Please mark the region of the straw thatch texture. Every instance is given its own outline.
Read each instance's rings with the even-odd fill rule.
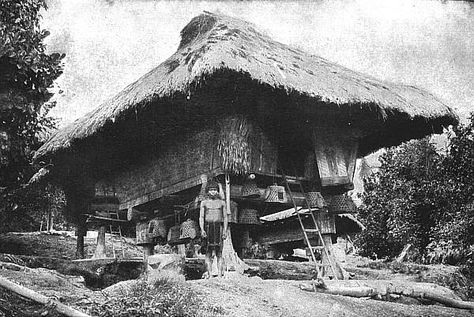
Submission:
[[[365,110],[376,112],[378,118],[382,121],[392,116],[401,115],[406,122],[416,118],[422,118],[425,125],[430,127],[422,131],[435,129],[439,131],[439,126],[457,123],[457,117],[448,107],[428,92],[411,86],[399,85],[383,82],[330,62],[324,59],[274,41],[245,21],[221,15],[206,12],[194,18],[181,32],[182,39],[177,52],[161,64],[90,113],[58,132],[37,151],[36,159],[52,154],[59,150],[71,147],[76,140],[84,139],[101,131],[108,123],[112,124],[128,113],[153,105],[160,106],[156,102],[166,98],[171,99],[176,95],[187,95],[190,100],[194,93],[216,74],[223,71],[244,75],[254,82],[286,93],[306,97],[311,104],[312,111],[318,112],[318,107],[325,105],[338,112],[342,105],[352,107],[351,111],[356,112]],[[373,142],[372,150],[381,144]]]

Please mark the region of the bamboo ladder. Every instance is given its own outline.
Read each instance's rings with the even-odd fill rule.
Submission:
[[[314,213],[315,209],[312,209],[311,205],[309,202],[301,181],[295,177],[290,177],[283,174],[283,179],[291,201],[294,207],[301,228],[304,236],[305,241],[308,247],[310,252],[311,258],[316,267],[318,277],[322,277],[323,269],[328,266],[330,267],[334,277],[337,281],[338,278],[337,275],[336,270],[332,261],[330,257],[330,252],[323,238],[316,219]],[[307,211],[302,211],[298,207],[294,199],[292,191],[290,187],[289,183],[298,184],[302,193],[304,197],[305,203],[307,207]],[[324,251],[327,258],[329,264],[320,263],[316,260],[315,253],[316,250],[320,250]],[[308,233],[316,233],[321,245],[317,246],[312,246],[308,237]],[[306,228],[303,222],[302,215],[310,215],[312,221],[314,225],[314,228]]]
[[[121,250],[122,256],[123,259],[125,256],[124,239],[122,235],[121,225],[119,223],[115,225],[114,224],[110,224],[109,229],[111,235],[118,235],[120,240],[118,247],[117,245],[113,240],[112,243],[113,257],[117,259],[117,252]],[[119,220],[119,216],[118,212],[109,212],[109,216],[110,218],[115,220]]]

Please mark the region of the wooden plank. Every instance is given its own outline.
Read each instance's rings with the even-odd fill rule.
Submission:
[[[350,135],[345,135],[335,130],[321,129],[313,129],[313,145],[322,186],[331,186],[351,184],[354,172],[358,148],[358,139],[353,137]]]

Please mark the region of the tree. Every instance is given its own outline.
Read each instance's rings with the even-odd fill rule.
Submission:
[[[415,246],[415,260],[430,262],[441,262],[458,263],[466,260],[474,240],[474,114],[467,125],[461,125],[453,129],[454,135],[450,140],[449,152],[444,154],[437,153],[434,146],[426,139],[407,142],[396,148],[389,149],[380,157],[381,165],[379,172],[364,180],[365,191],[362,195],[363,205],[360,209],[360,216],[367,228],[360,240],[362,252],[366,255],[375,255],[379,257],[391,257],[399,253],[405,244],[410,243]]]
[[[39,22],[41,9],[46,7],[45,0],[22,0],[18,1],[0,0],[0,150],[0,215],[19,208],[24,194],[20,190],[32,175],[33,171],[31,161],[33,153],[41,145],[40,134],[54,127],[54,120],[48,116],[48,111],[55,105],[50,100],[52,93],[48,90],[62,71],[61,59],[65,56],[57,53],[47,54],[44,42],[49,32],[40,28]]]
[[[435,208],[428,194],[434,167],[439,159],[434,148],[427,139],[407,142],[397,148],[388,149],[380,158],[381,164],[380,171],[364,180],[365,192],[362,197],[364,205],[361,209],[360,215],[367,225],[367,231],[362,235],[363,249],[370,255],[375,254],[379,256],[392,256],[401,250],[405,244],[412,243],[419,249],[423,249],[429,242],[428,238],[431,225],[431,220],[429,211]]]

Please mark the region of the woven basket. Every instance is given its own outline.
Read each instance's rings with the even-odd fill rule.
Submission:
[[[180,234],[179,238],[182,239],[194,239],[199,236],[199,231],[200,231],[197,223],[191,219],[187,220],[181,224],[180,229]]]
[[[165,222],[165,220],[163,219],[156,218],[149,221],[148,234],[152,236],[153,237],[159,237],[166,238],[167,236],[167,230]]]
[[[342,194],[344,195],[336,195],[328,197],[326,199],[328,206],[328,210],[329,212],[338,213],[355,213],[357,208],[351,198],[346,195]]]
[[[266,190],[266,197],[265,202],[272,203],[287,203],[288,201],[287,195],[285,190],[283,186],[275,185],[270,185]]]
[[[136,244],[138,245],[149,244],[153,243],[153,237],[149,235],[148,234],[149,223],[146,220],[145,222],[141,222],[136,224]]]
[[[167,237],[167,240],[169,244],[176,244],[179,242],[180,234],[180,225],[176,225],[170,228],[169,229]]]
[[[127,213],[127,219],[128,221],[132,221],[134,218],[133,208],[128,208]]]
[[[323,197],[320,192],[307,192],[306,194],[306,198],[311,208],[319,208],[321,209],[327,206],[327,205]]]
[[[258,211],[254,209],[246,208],[239,211],[239,223],[244,224],[260,224],[260,222],[258,216]]]
[[[259,198],[260,196],[260,192],[257,185],[254,181],[251,180],[243,184],[241,191],[241,193],[242,197],[249,198]]]

